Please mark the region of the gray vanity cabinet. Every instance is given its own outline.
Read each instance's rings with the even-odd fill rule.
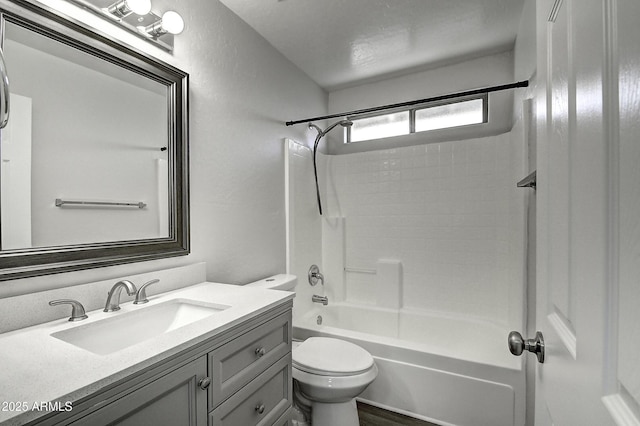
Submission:
[[[231,329],[125,378],[74,403],[72,411],[47,415],[28,424],[89,426],[112,425],[141,426],[287,426],[292,403],[291,318],[291,301],[284,305],[246,321]]]
[[[203,426],[207,424],[207,392],[198,387],[198,381],[206,375],[206,360],[203,356],[175,370],[107,405],[103,408],[99,409],[71,424],[75,426],[88,426],[114,424],[123,426],[166,425]]]

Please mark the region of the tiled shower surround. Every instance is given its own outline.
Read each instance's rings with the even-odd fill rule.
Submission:
[[[521,324],[524,271],[525,214],[524,205],[524,189],[516,188],[516,182],[525,176],[523,133],[516,129],[510,133],[486,138],[438,143],[344,155],[322,156],[319,172],[324,195],[325,218],[344,217],[344,248],[334,247],[344,251],[344,265],[340,267],[374,270],[379,259],[390,259],[402,261],[401,308],[475,317],[507,326]],[[336,286],[344,285],[344,291],[335,293],[349,303],[376,305],[375,274],[359,272],[345,272],[342,277],[333,276]],[[324,270],[336,270],[335,265],[325,265]],[[331,252],[333,248],[324,246],[323,253]]]

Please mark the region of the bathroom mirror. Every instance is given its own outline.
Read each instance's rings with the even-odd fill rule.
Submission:
[[[0,281],[189,254],[188,175],[188,75],[146,54],[130,48],[31,0],[0,0],[0,34],[6,67],[9,75],[10,111],[8,124],[0,133]]]

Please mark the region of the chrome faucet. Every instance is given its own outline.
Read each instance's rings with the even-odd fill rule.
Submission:
[[[312,298],[312,302],[317,303],[321,303],[326,306],[327,304],[328,306],[328,297],[326,296],[313,295]]]
[[[308,279],[311,286],[315,286],[319,280],[320,282],[321,280],[321,284],[324,285],[324,277],[322,273],[320,273],[319,267],[316,265],[312,265],[309,270],[308,275]]]
[[[108,293],[108,297],[105,305],[104,312],[108,312],[120,310],[120,296],[122,288],[126,288],[128,295],[132,296],[136,294],[136,289],[135,285],[131,282],[127,280],[117,281]]]
[[[68,321],[79,321],[88,318],[85,312],[83,305],[79,302],[74,300],[66,299],[62,299],[58,300],[54,300],[49,302],[49,306],[54,306],[62,304],[70,304],[72,307],[72,312],[71,316]]]
[[[147,298],[146,292],[146,288],[150,285],[157,283],[161,280],[157,279],[153,279],[144,284],[137,290],[136,295],[135,301],[132,303],[137,304],[143,304],[149,302]]]

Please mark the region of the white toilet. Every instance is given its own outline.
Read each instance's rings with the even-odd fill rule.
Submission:
[[[338,339],[323,337],[311,337],[298,345],[293,351],[293,376],[303,397],[297,400],[311,404],[312,426],[358,426],[359,422],[355,400],[377,376],[378,370],[373,358],[366,350],[352,343]]]
[[[296,403],[302,404],[307,412],[310,405],[312,426],[358,426],[359,423],[355,399],[377,376],[378,370],[372,356],[364,349],[352,343],[339,339],[323,337],[312,337],[302,342],[295,342],[292,353],[293,365],[293,378],[297,386]],[[248,284],[252,286],[282,290],[293,291],[297,281],[296,276],[281,274]]]

